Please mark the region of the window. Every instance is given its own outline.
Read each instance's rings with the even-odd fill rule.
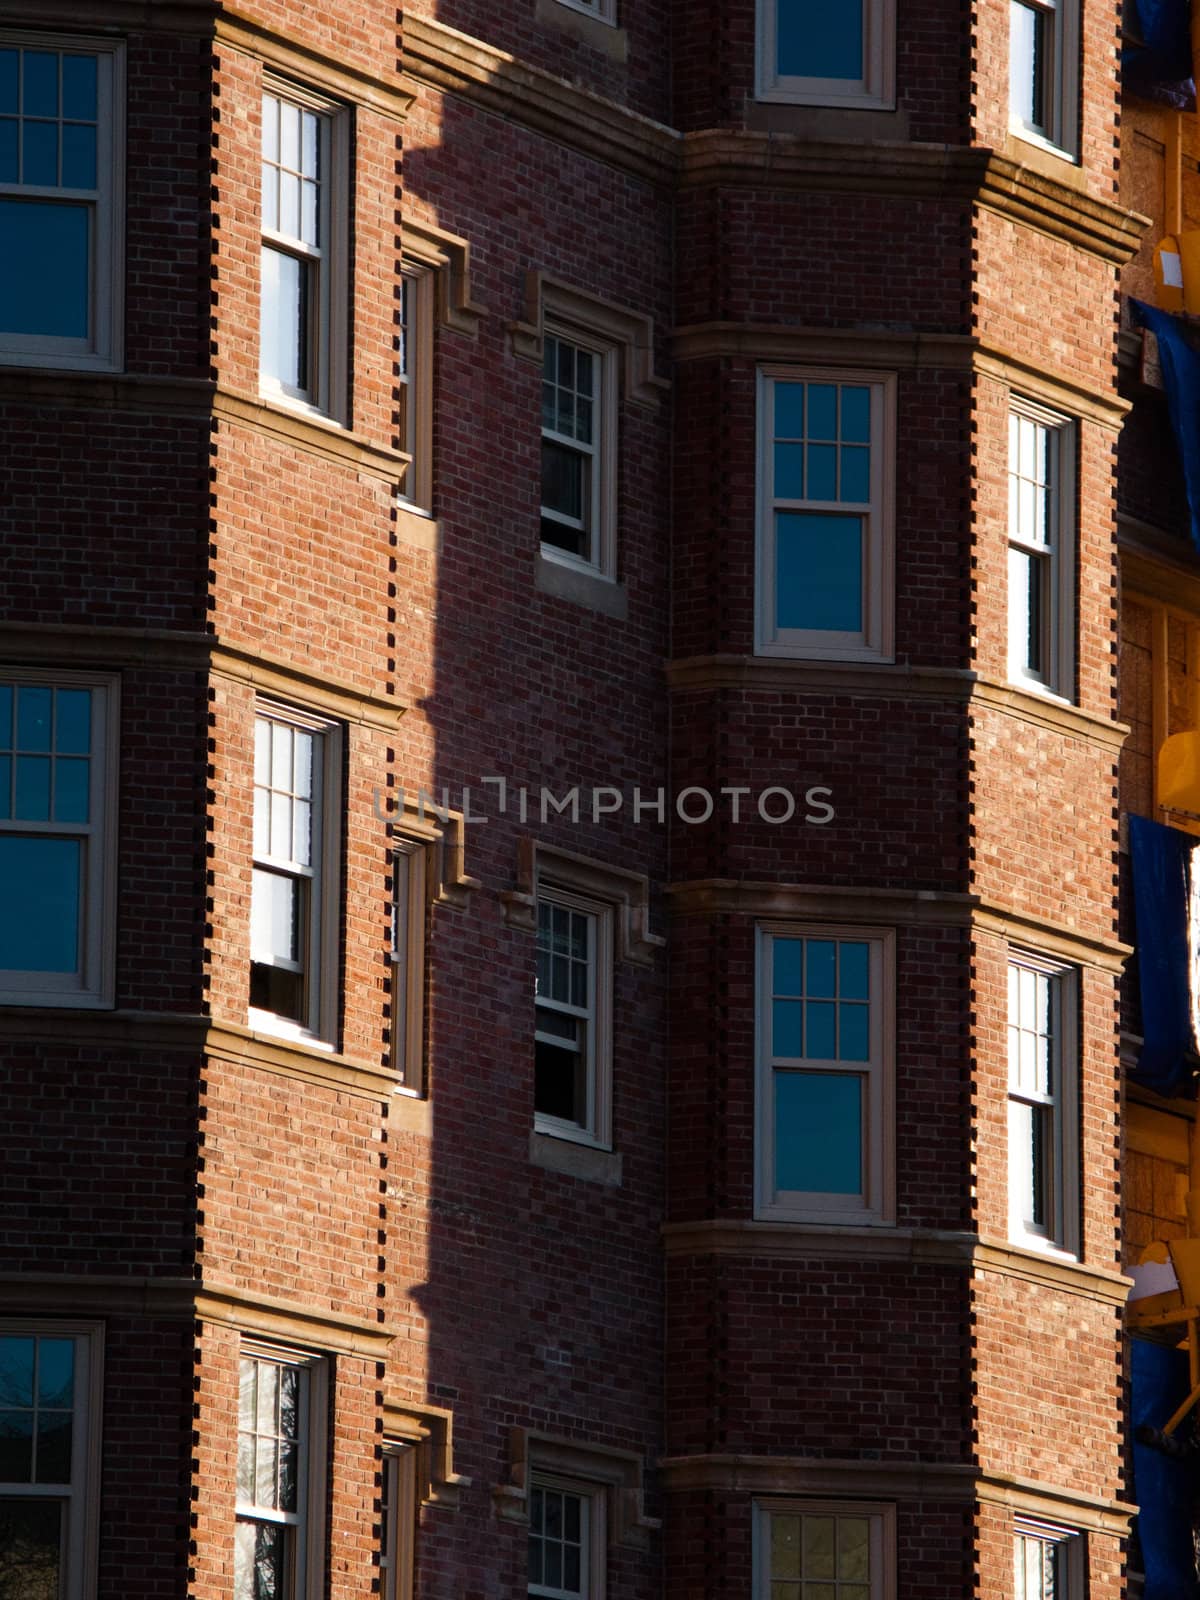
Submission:
[[[300,404],[316,412],[336,416],[343,410],[346,332],[345,241],[347,180],[342,119],[331,106],[294,88],[271,87],[263,94],[261,299],[260,310],[260,382],[264,395]]]
[[[767,1219],[837,1222],[887,1221],[892,1219],[892,937],[891,933],[828,928],[760,930],[759,961],[759,1022],[757,1215]]]
[[[9,914],[0,920],[0,998],[4,1003],[91,1006],[112,1003],[113,959],[111,928],[115,850],[110,818],[115,812],[115,688],[65,674],[50,677],[33,671],[0,683],[0,877]]]
[[[335,1024],[337,919],[336,789],[339,746],[338,731],[333,725],[274,707],[256,718],[254,788],[254,857],[251,911],[250,1018],[273,1029],[332,1040]]]
[[[560,0],[560,3],[565,5],[569,8],[611,24],[616,24],[616,7],[615,0]]]
[[[416,1474],[417,1447],[387,1441],[383,1454],[380,1569],[383,1600],[412,1600],[414,1568],[414,1542],[417,1523]]]
[[[538,892],[536,943],[537,954],[534,1105],[536,1130],[608,1149],[611,1142],[611,1101],[609,1049],[612,970],[612,909],[561,890],[542,888]]]
[[[122,296],[121,197],[118,178],[123,168],[120,118],[123,54],[111,44],[78,40],[57,44],[35,35],[0,34],[0,235],[6,242],[0,258],[0,363],[113,369],[118,363]]]
[[[854,106],[879,109],[894,105],[895,0],[855,0],[843,7],[820,5],[817,0],[757,0],[757,91],[758,98],[825,106]]]
[[[576,566],[593,569],[609,577],[615,576],[615,514],[616,352],[547,329],[543,338],[541,507],[541,538],[543,554]]]
[[[895,1600],[894,1507],[869,1503],[780,1501],[755,1505],[754,1600],[869,1600]]]
[[[1022,685],[1070,697],[1074,675],[1073,628],[1074,607],[1073,530],[1068,485],[1073,484],[1073,438],[1070,423],[1023,402],[1009,412],[1009,677]]]
[[[759,422],[758,653],[836,660],[892,659],[892,418],[894,414],[894,380],[849,374],[766,371],[760,375]]]
[[[531,1479],[529,1492],[528,1595],[554,1600],[600,1600],[604,1592],[605,1564],[604,1488],[556,1478],[536,1476]]]
[[[250,1351],[240,1361],[237,1461],[234,1600],[313,1600],[325,1591],[319,1542],[324,1490],[320,1468],[324,1453],[323,1407],[325,1395],[325,1367],[320,1359]]]
[[[1022,1518],[1017,1520],[1017,1530],[1014,1540],[1014,1600],[1080,1600],[1083,1595],[1084,1539],[1075,1531]]]
[[[1076,117],[1078,30],[1075,0],[1010,0],[1010,74],[1009,97],[1010,126],[1023,138],[1054,147],[1058,152],[1074,153],[1076,138]]]
[[[398,361],[403,419],[402,433],[403,447],[412,459],[404,484],[403,501],[414,509],[432,511],[432,444],[434,273],[431,269],[405,260],[402,273]]]
[[[1075,1092],[1074,973],[1030,955],[1010,962],[1008,970],[1008,1031],[1009,1091],[1008,1114],[1010,1235],[1017,1242],[1074,1252],[1078,1242],[1076,1161],[1077,1142],[1072,1126]]]
[[[393,965],[391,1034],[394,1066],[399,1084],[420,1094],[424,1088],[424,1007],[426,930],[428,913],[428,845],[403,838],[397,842],[394,856],[392,961]]]

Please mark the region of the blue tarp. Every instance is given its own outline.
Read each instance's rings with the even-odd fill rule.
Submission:
[[[1182,319],[1133,299],[1131,305],[1135,315],[1156,335],[1172,429],[1182,458],[1193,545],[1200,551],[1200,354],[1191,342]]]
[[[1145,1581],[1143,1600],[1200,1600],[1200,1583],[1197,1579],[1192,1530],[1198,1478],[1196,1459],[1175,1462],[1159,1451],[1135,1441],[1133,1448],[1134,1497],[1139,1507],[1137,1524]],[[1131,1342],[1131,1424],[1134,1431],[1143,1423],[1160,1429],[1189,1392],[1187,1353],[1135,1338]],[[1190,1423],[1181,1425],[1185,1434]]]
[[[1193,1019],[1189,925],[1192,852],[1198,841],[1182,832],[1131,814],[1129,824],[1141,998],[1143,1045],[1134,1077],[1163,1095],[1176,1094],[1190,1087],[1198,1062]]]
[[[1144,97],[1170,104],[1181,110],[1193,110],[1196,104],[1190,38],[1189,0],[1136,0],[1142,44],[1127,47],[1122,53],[1122,81],[1125,88]]]

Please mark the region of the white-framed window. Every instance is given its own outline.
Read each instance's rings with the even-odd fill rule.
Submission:
[[[1014,400],[1009,413],[1008,659],[1010,680],[1025,686],[1071,699],[1074,685],[1074,430],[1071,422],[1028,402]]]
[[[123,49],[109,41],[0,32],[0,239],[0,363],[113,370],[120,365],[123,295]]]
[[[409,507],[427,513],[433,510],[432,472],[433,464],[433,378],[435,299],[435,272],[432,267],[404,258],[400,286],[400,323],[398,337],[399,384],[401,396],[403,449],[412,457],[400,498]]]
[[[617,406],[617,349],[573,331],[546,326],[542,347],[541,548],[547,557],[612,578],[616,570],[615,534]]]
[[[893,481],[895,382],[892,376],[833,371],[764,368],[759,373],[758,406],[759,425],[756,652],[760,654],[834,660],[889,660],[893,652]]]
[[[758,1033],[756,1183],[756,1215],[765,1219],[831,1222],[885,1222],[894,1219],[893,1128],[894,936],[891,931],[840,927],[772,925],[758,932]]]
[[[429,847],[427,843],[401,837],[395,841],[393,860],[392,1008],[391,1031],[393,1065],[399,1085],[418,1094],[424,1092],[424,1006],[426,967],[426,939],[429,911]]]
[[[1014,1600],[1082,1600],[1085,1593],[1085,1538],[1075,1530],[1025,1517],[1017,1519],[1014,1540]]]
[[[343,421],[347,359],[347,220],[348,180],[346,112],[302,89],[268,80],[262,98],[260,365],[262,394]]]
[[[1077,154],[1079,29],[1078,0],[1009,0],[1009,119],[1012,130],[1023,138],[1072,157]]]
[[[1029,953],[1011,957],[1008,968],[1008,1152],[1010,1237],[1018,1243],[1076,1253],[1078,1245],[1077,1025],[1077,972]]]
[[[117,682],[32,669],[0,677],[0,878],[9,915],[0,918],[0,1003],[99,1007],[113,1004],[114,945]]]
[[[250,1022],[272,1030],[332,1042],[336,1026],[337,996],[338,777],[340,766],[340,730],[335,724],[280,706],[260,704],[255,723],[253,872],[251,910]]]
[[[239,1400],[237,1446],[234,1600],[316,1600],[325,1590],[323,1543],[325,1487],[325,1408],[327,1401],[327,1363],[320,1357],[251,1346],[243,1349],[239,1367]]]
[[[828,1502],[800,1500],[756,1501],[754,1508],[754,1600],[896,1600],[894,1506],[870,1502]]]
[[[384,1441],[382,1470],[380,1571],[383,1600],[412,1600],[413,1591],[415,1540],[417,1525],[417,1446],[395,1441]]]
[[[4,1593],[57,1600],[84,1600],[95,1593],[100,1461],[101,1331],[97,1324],[6,1319],[0,1322],[0,1588]]]
[[[604,1148],[611,1147],[611,1016],[613,969],[613,908],[557,887],[541,884],[537,894],[534,1101],[536,1130]]]
[[[851,0],[843,6],[822,6],[814,0],[757,0],[756,27],[756,94],[759,99],[834,107],[839,105],[881,110],[895,104],[895,0]]]
[[[529,1485],[528,1595],[543,1600],[604,1600],[606,1566],[606,1493],[601,1485],[534,1472]]]
[[[558,0],[566,7],[612,25],[616,25],[616,0]]]

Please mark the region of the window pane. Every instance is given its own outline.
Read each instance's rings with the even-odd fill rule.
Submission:
[[[777,60],[779,75],[856,80],[863,78],[863,33],[862,0],[853,0],[843,8],[824,4],[819,0],[777,0]]]
[[[42,688],[25,686],[18,689],[17,746],[24,751],[50,751],[52,734],[52,691],[48,688]]]
[[[837,1529],[837,1573],[840,1580],[853,1582],[866,1582],[869,1578],[869,1523],[866,1518],[839,1517]]]
[[[781,629],[862,632],[862,560],[863,518],[791,512],[776,514],[776,626]]]
[[[805,1055],[807,1059],[820,1060],[836,1060],[836,1041],[835,1037],[836,1007],[832,1002],[809,1002],[806,1006],[806,1042]]]
[[[90,55],[63,54],[62,61],[63,116],[69,118],[84,121],[96,121],[98,114],[97,87],[97,57]]]
[[[0,49],[0,113],[15,114],[18,110],[18,52],[11,48]]]
[[[23,124],[22,181],[25,185],[55,188],[59,182],[58,160],[59,150],[59,131],[57,123],[31,121],[26,119]]]
[[[31,756],[21,756],[16,759],[16,777],[15,798],[17,819],[28,821],[50,821],[50,785],[51,765],[49,757]]]
[[[801,1575],[800,1518],[793,1516],[776,1516],[771,1519],[771,1578],[776,1579],[798,1579]]]
[[[18,179],[18,124],[14,118],[0,118],[0,183],[9,184],[16,183]]]
[[[558,443],[542,439],[542,506],[578,521],[583,519],[585,484],[585,456],[580,452]]]
[[[73,1405],[75,1344],[73,1339],[46,1338],[39,1339],[38,1358],[38,1405],[68,1409]]]
[[[806,385],[807,395],[807,424],[806,433],[809,440],[832,442],[837,438],[837,407],[838,389],[835,385],[813,383]]]
[[[234,1600],[286,1600],[287,1593],[286,1530],[281,1527],[244,1522],[238,1523],[235,1549]]]
[[[841,393],[840,437],[844,443],[865,444],[870,443],[870,390],[864,386],[842,386]]]
[[[307,263],[265,246],[262,253],[261,330],[261,374],[291,389],[303,390],[308,387],[307,321],[308,272]]]
[[[1045,17],[1041,12],[1014,0],[1010,9],[1010,113],[1012,118],[1031,130],[1045,133],[1046,112],[1044,90]]]
[[[778,439],[800,439],[804,437],[804,400],[806,384],[781,381],[774,384],[774,432]]]
[[[580,1052],[538,1040],[535,1045],[535,1112],[581,1125],[586,1122],[585,1087],[585,1065]]]
[[[850,1003],[841,1003],[838,1008],[839,1015],[838,1060],[864,1062],[869,1059],[869,1008],[866,1004]]]
[[[0,255],[0,332],[85,339],[89,331],[90,273],[90,207],[4,198],[0,200],[0,235],[7,243]]]
[[[862,1194],[861,1138],[862,1082],[856,1074],[777,1072],[775,1076],[775,1185],[778,1190],[853,1195]]]
[[[804,1054],[802,1027],[803,1002],[777,999],[773,1004],[773,1027],[772,1054],[778,1058],[801,1058]]]
[[[4,883],[7,903],[21,908],[20,918],[0,918],[0,970],[69,973],[78,970],[82,845],[73,839],[0,836],[0,883]]]
[[[54,821],[85,824],[89,819],[89,795],[90,763],[87,759],[71,758],[60,758],[55,761],[54,780]]]
[[[59,53],[25,50],[23,57],[23,110],[26,117],[57,117],[59,109],[58,93]]]
[[[91,715],[92,695],[90,690],[57,689],[56,694],[54,747],[59,753],[80,755],[89,753],[91,746]],[[0,746],[5,741],[0,736]]]
[[[840,480],[839,499],[844,502],[864,504],[870,501],[870,452],[868,448],[855,446],[840,449]]]
[[[805,1515],[802,1519],[803,1539],[803,1576],[810,1579],[833,1578],[836,1572],[835,1543],[835,1518],[828,1516]]]
[[[70,1411],[38,1411],[37,1420],[36,1481],[41,1484],[69,1484],[71,1476],[72,1415]]]
[[[300,882],[284,874],[256,868],[253,873],[251,919],[251,943],[253,960],[270,962],[279,960],[298,964],[300,959]]]
[[[806,453],[807,475],[807,499],[818,501],[832,501],[837,499],[837,451],[835,446],[827,444],[809,444]]]
[[[30,1410],[0,1410],[0,1481],[12,1483],[28,1483],[33,1481],[33,1429],[34,1413]]]
[[[34,1340],[32,1336],[10,1336],[0,1337],[0,1407],[14,1407],[31,1406],[33,1402],[34,1370]]]
[[[62,133],[62,183],[66,188],[92,189],[96,188],[96,131],[94,127],[74,124],[65,124]]]
[[[806,995],[815,998],[832,998],[835,992],[836,943],[830,940],[808,939],[806,943]]]
[[[800,939],[774,938],[773,943],[773,986],[775,994],[786,995],[798,995],[803,992],[801,971],[804,946],[804,941]]]
[[[6,1569],[12,1576],[1,1592],[7,1600],[57,1600],[61,1592],[61,1552],[63,1541],[62,1525],[65,1508],[61,1501],[37,1499],[0,1499],[0,1571]]]
[[[804,445],[788,443],[776,443],[774,450],[774,493],[777,499],[804,499]]]

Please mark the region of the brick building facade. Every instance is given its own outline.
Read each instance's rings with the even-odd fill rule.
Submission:
[[[1116,443],[1124,420],[1137,572],[1155,595],[1191,596],[1175,465],[1125,331],[1129,396],[1118,395],[1119,287],[1140,293],[1149,179],[1119,183],[1115,4],[864,0],[860,24],[791,0],[526,0],[303,7],[286,0],[0,0],[0,227],[15,265],[0,267],[4,482],[0,604],[0,1021],[6,1221],[0,1237],[0,1596],[10,1600],[104,1597],[638,1600],[934,1600],[1122,1596],[1128,1522],[1121,1317],[1118,818],[1155,751],[1141,700],[1118,789]],[[1152,624],[1123,608],[1130,650]]]

